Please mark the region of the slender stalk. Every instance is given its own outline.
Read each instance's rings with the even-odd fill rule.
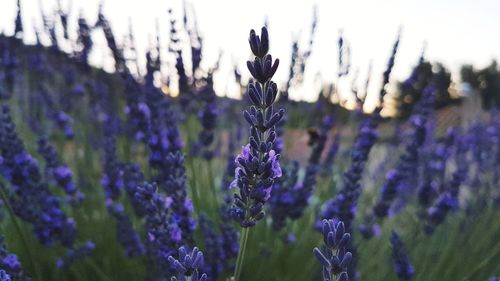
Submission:
[[[241,232],[240,243],[240,248],[238,253],[234,275],[234,281],[240,281],[240,277],[241,275],[244,258],[248,236],[250,228],[246,227],[247,228],[243,227]]]
[[[209,181],[209,183],[213,199],[212,201],[215,206],[214,211],[217,212],[217,209],[218,211],[220,205],[219,203],[217,191],[215,187],[213,172],[213,160],[208,160],[207,163],[208,175],[210,183]]]
[[[112,280],[102,271],[102,269],[91,259],[87,259],[87,263],[93,270],[94,268],[95,273],[98,275],[101,280],[110,281]]]
[[[194,160],[193,158],[195,157],[190,156],[188,160],[191,170],[191,183],[190,185],[192,192],[193,199],[195,207],[195,210],[198,211],[202,208],[201,207],[199,199],[197,184],[197,180],[196,173],[197,169],[195,167]]]
[[[186,125],[187,135],[186,133],[188,148],[190,153],[188,153],[189,157],[186,158],[187,161],[191,169],[191,172],[190,187],[192,191],[193,202],[195,207],[195,211],[199,211],[201,208],[198,193],[196,172],[197,170],[195,166],[194,160],[195,160],[190,150],[191,150],[191,146],[193,139],[192,133],[194,132],[193,125],[192,127],[192,122],[189,116],[186,116]]]
[[[0,195],[2,200],[7,208],[8,212],[17,231],[20,237],[24,247],[28,255],[31,268],[32,268],[38,280],[39,280],[40,276],[38,269],[35,265],[34,259],[29,246],[24,235],[24,233],[21,228],[18,221],[15,216],[14,212],[9,202],[9,200],[7,196],[4,191],[4,187],[0,182]]]

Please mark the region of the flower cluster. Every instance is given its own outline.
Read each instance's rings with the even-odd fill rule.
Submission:
[[[6,271],[2,269],[1,271],[0,269],[0,281],[10,281],[13,279],[11,279],[9,274]]]
[[[217,124],[217,117],[219,113],[216,104],[216,96],[215,92],[213,88],[213,82],[211,74],[205,80],[206,85],[203,85],[198,94],[200,98],[204,103],[203,109],[198,113],[198,118],[202,126],[202,129],[199,134],[198,139],[198,143],[195,144],[197,148],[194,153],[201,154],[205,159],[210,160],[214,157],[214,153],[213,148],[209,147],[213,144],[215,137],[215,131]]]
[[[129,200],[131,203],[136,215],[141,217],[145,214],[145,210],[143,205],[136,200],[135,193],[137,188],[140,184],[144,182],[144,176],[138,164],[134,163],[124,163],[122,165],[124,186]]]
[[[182,238],[185,243],[191,243],[193,239],[192,234],[197,224],[191,216],[191,214],[194,210],[192,201],[188,196],[187,192],[186,173],[184,163],[184,155],[179,151],[174,153],[170,153],[166,158],[166,162],[170,172],[168,177],[164,182],[164,188],[166,192],[172,200],[171,208],[173,213],[173,219],[182,232]]]
[[[172,256],[169,256],[168,259],[171,265],[179,275],[179,277],[172,277],[171,281],[189,281],[187,280],[196,281],[205,281],[208,279],[206,273],[200,273],[199,269],[203,267],[204,262],[203,253],[196,247],[189,253],[187,249],[183,246],[178,249],[179,254],[177,259]]]
[[[330,206],[334,208],[329,209],[325,209],[326,214],[324,213],[322,217],[335,216],[335,209],[344,210],[345,215],[338,215],[348,226],[349,230],[356,210],[355,204],[360,193],[359,187],[360,188],[359,182],[364,169],[364,165],[368,158],[369,153],[375,142],[378,136],[376,129],[378,125],[380,116],[381,106],[379,105],[371,117],[362,121],[360,127],[358,136],[352,150],[352,163],[350,168],[344,175],[344,186],[340,194],[336,199],[338,202]],[[380,95],[380,104],[383,105],[383,97],[385,94],[385,85],[387,85],[389,81],[389,76],[394,65],[395,56],[399,43],[399,36],[398,36],[394,45],[388,64],[386,71],[384,73],[384,83]],[[345,205],[345,207],[340,206]]]
[[[234,270],[233,260],[238,255],[239,246],[237,241],[238,235],[231,226],[223,222],[219,225],[216,224],[208,218],[205,214],[201,214],[199,220],[200,227],[203,234],[205,247],[205,255],[208,260],[203,268],[204,272],[206,272],[209,280],[218,280],[222,277],[226,276]]]
[[[399,198],[399,205],[404,204],[404,200],[407,200],[408,195],[412,194],[415,189],[412,184],[417,181],[416,171],[419,166],[419,156],[427,135],[427,122],[430,114],[434,107],[434,98],[433,87],[429,86],[424,91],[424,95],[417,107],[415,109],[415,113],[411,118],[412,130],[409,143],[405,146],[405,151],[400,157],[395,168],[391,170],[387,173],[385,182],[381,188],[380,195],[372,209],[372,213],[365,220],[366,224],[360,225],[364,238],[371,238],[375,233],[378,227],[374,225],[374,217],[380,220],[388,216],[391,211],[396,208],[395,200]]]
[[[99,27],[102,28],[107,44],[113,56],[115,63],[115,68],[119,73],[128,72],[127,66],[126,65],[126,61],[122,51],[118,46],[116,42],[114,34],[112,30],[109,22],[103,13],[102,4],[99,8],[98,17],[97,21],[95,25],[95,28]]]
[[[89,55],[93,45],[93,42],[91,36],[91,31],[92,31],[85,18],[81,16],[80,16],[78,20],[78,37],[77,41],[79,46],[78,45],[78,50],[76,56],[79,61],[85,64],[87,64]]]
[[[73,139],[75,134],[72,125],[73,121],[71,117],[67,113],[62,110],[58,108],[57,104],[53,97],[53,95],[46,86],[42,84],[37,82],[38,92],[40,96],[40,101],[42,104],[42,108],[45,112],[48,118],[53,122],[55,126],[63,132],[64,136],[68,139]]]
[[[41,137],[38,141],[38,151],[43,157],[46,163],[45,166],[45,174],[56,183],[59,187],[63,189],[67,195],[67,200],[70,204],[77,205],[81,203],[85,196],[75,185],[73,182],[73,174],[70,168],[59,160],[57,152],[53,145],[50,143],[46,137]]]
[[[451,155],[453,144],[455,143],[456,133],[454,129],[449,129],[445,138],[441,140],[437,140],[431,148],[430,154],[427,160],[424,164],[423,170],[424,178],[419,186],[418,193],[418,200],[421,207],[426,208],[430,205],[442,189],[443,187],[447,160]]]
[[[81,258],[89,255],[95,248],[95,244],[91,241],[87,241],[84,245],[77,247],[74,249],[68,249],[65,257],[60,258],[56,261],[56,265],[58,268],[67,267],[73,263],[75,261]]]
[[[394,269],[397,275],[400,280],[405,281],[411,280],[414,274],[414,269],[409,259],[407,251],[402,241],[397,233],[393,230],[390,240],[392,247],[392,261]]]
[[[9,201],[16,215],[33,225],[33,230],[35,235],[42,244],[50,246],[59,241],[64,247],[71,247],[74,243],[76,232],[76,226],[74,220],[66,216],[61,208],[60,200],[50,192],[48,186],[43,180],[39,167],[38,162],[26,151],[23,143],[17,134],[16,128],[11,119],[9,107],[4,105],[1,109],[0,116],[0,171],[2,175],[11,185],[11,189],[9,193]]]
[[[293,213],[298,210],[295,205],[297,198],[296,186],[298,181],[299,163],[296,161],[290,163],[284,167],[281,178],[278,179],[273,186],[270,201],[269,208],[272,219],[272,227],[276,230],[282,229],[286,224],[286,219],[292,216]]]
[[[20,32],[22,35],[23,31],[23,24],[21,14],[21,5],[20,0],[17,0],[17,12],[15,22],[15,29],[14,33],[16,37]]]
[[[361,187],[360,182],[369,153],[375,142],[378,136],[377,129],[379,115],[374,115],[366,119],[360,124],[359,132],[352,149],[351,156],[352,163],[348,169],[344,174],[343,179],[343,186],[340,192],[335,198],[328,201],[324,204],[321,216],[322,220],[329,217],[339,217],[346,224],[348,231],[351,231],[352,224],[356,213],[357,201],[361,192]]]
[[[117,157],[116,146],[116,138],[113,134],[109,134],[105,139],[104,148],[104,152],[103,175],[101,179],[101,183],[104,189],[105,193],[105,197],[115,200],[119,198],[124,187],[123,171]]]
[[[156,274],[167,277],[170,273],[167,261],[167,257],[173,254],[173,249],[179,247],[181,242],[182,237],[181,230],[174,221],[172,216],[169,211],[172,203],[172,198],[162,195],[157,192],[157,186],[154,184],[145,183],[137,187],[135,198],[144,206],[146,213],[144,226],[146,233],[146,251],[148,255],[154,263]]]
[[[427,209],[426,216],[426,220],[425,231],[428,233],[432,233],[438,225],[442,223],[450,211],[456,211],[459,207],[459,198],[460,186],[465,180],[467,176],[467,167],[462,164],[457,164],[457,170],[453,172],[451,179],[445,184],[441,192],[437,198],[431,206]]]
[[[274,112],[273,105],[278,94],[277,86],[271,79],[276,71],[279,63],[278,59],[273,63],[271,55],[267,54],[269,47],[269,41],[267,29],[262,27],[261,37],[257,36],[254,30],[251,31],[249,40],[251,49],[255,57],[254,61],[247,61],[248,69],[257,82],[250,82],[248,88],[248,95],[252,104],[250,110],[245,110],[244,117],[251,126],[249,144],[243,147],[242,152],[236,157],[237,167],[235,173],[235,179],[232,185],[239,187],[239,194],[235,194],[234,207],[232,211],[234,219],[243,227],[250,227],[255,225],[257,221],[264,217],[263,207],[265,202],[269,199],[274,181],[282,175],[279,160],[280,156],[272,149],[276,138],[274,126],[283,118],[284,110],[280,108],[279,112]]]
[[[2,46],[4,50],[0,53],[0,57],[1,61],[0,66],[3,67],[3,79],[2,83],[0,87],[0,98],[8,98],[12,96],[14,89],[16,77],[16,70],[18,63],[18,61],[15,55],[15,48],[13,48],[12,43],[8,42],[3,42],[4,46]]]
[[[325,202],[320,215],[322,219],[337,218],[345,223],[347,231],[352,233],[354,220],[356,214],[358,201],[362,190],[360,182],[370,152],[378,137],[377,129],[381,119],[380,112],[382,111],[383,101],[386,91],[386,86],[389,82],[389,77],[395,62],[395,58],[399,44],[399,33],[391,53],[387,67],[383,75],[383,82],[379,97],[380,104],[370,116],[362,120],[359,126],[358,133],[351,152],[351,165],[344,174],[342,183],[342,187],[339,193],[336,197]],[[355,263],[353,261],[349,269],[350,274],[354,274]],[[354,252],[355,248],[350,248],[351,252]],[[319,222],[317,222],[316,227],[319,227]]]
[[[323,251],[318,248],[314,248],[313,252],[317,260],[319,261],[323,268],[322,273],[324,281],[348,281],[348,277],[347,268],[352,259],[352,254],[346,250],[346,246],[350,242],[351,238],[350,234],[346,232],[345,227],[342,221],[331,220],[323,220],[323,225],[322,229],[324,244],[324,249]]]
[[[145,253],[145,249],[143,245],[139,235],[135,230],[130,219],[125,212],[124,206],[119,203],[114,203],[109,198],[106,202],[108,212],[116,219],[117,227],[116,234],[118,242],[124,247],[125,255],[131,257],[143,255]]]
[[[27,281],[32,280],[26,276],[23,270],[21,263],[16,255],[12,253],[9,253],[5,247],[4,242],[4,237],[0,235],[0,281]]]
[[[312,52],[317,26],[318,18],[317,13],[317,9],[318,8],[314,7],[312,20],[308,43],[306,49],[302,48],[299,44],[299,38],[294,38],[292,42],[290,64],[288,77],[284,88],[281,93],[281,100],[286,101],[289,99],[289,91],[292,87],[296,87],[300,85],[303,81],[305,73],[307,62]]]
[[[130,73],[123,73],[121,74],[125,88],[126,96],[126,104],[124,111],[127,116],[127,123],[129,134],[133,136],[136,141],[145,141],[151,129],[151,110],[144,98],[139,84]]]

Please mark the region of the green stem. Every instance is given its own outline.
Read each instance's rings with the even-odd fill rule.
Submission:
[[[95,272],[98,275],[101,280],[110,281],[112,280],[102,271],[102,269],[91,259],[87,259],[87,263]]]
[[[196,173],[197,169],[195,167],[194,160],[192,156],[190,156],[188,162],[191,168],[191,187],[194,205],[195,207],[195,211],[197,211],[199,213],[201,209],[201,207],[198,194],[197,183]]]
[[[212,194],[214,200],[211,200],[214,202],[215,206],[214,210],[216,213],[220,205],[218,200],[218,196],[217,191],[215,187],[213,172],[213,162],[212,160],[208,160],[207,163],[208,175],[210,183],[209,181],[209,183]]]
[[[248,236],[250,228],[246,227],[244,227],[241,232],[240,243],[240,248],[238,253],[234,275],[235,278],[234,281],[240,281],[240,277],[241,275],[244,258]]]
[[[11,206],[8,198],[4,191],[4,187],[0,182],[0,195],[2,200],[7,208],[9,214],[15,227],[17,232],[18,232],[24,247],[28,255],[31,268],[34,270],[35,275],[37,278],[37,280],[40,280],[40,275],[33,259],[33,255],[32,254],[29,246],[24,235],[24,233],[21,228],[18,221],[15,216],[14,212]]]
[[[188,164],[190,165],[191,171],[190,187],[192,191],[193,203],[195,207],[195,211],[199,214],[201,209],[201,207],[198,195],[197,181],[196,174],[198,170],[196,169],[194,161],[195,160],[193,154],[192,156],[191,146],[193,138],[192,134],[194,131],[192,124],[192,121],[189,115],[187,116],[186,117],[186,127],[187,135],[186,133],[187,141],[188,152],[189,157],[187,157]]]

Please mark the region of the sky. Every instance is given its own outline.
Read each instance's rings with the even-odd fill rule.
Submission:
[[[500,0],[352,0],[346,1],[328,0],[186,0],[187,6],[196,13],[199,29],[204,39],[203,60],[202,66],[206,68],[213,66],[220,52],[223,52],[221,68],[216,77],[215,86],[218,94],[236,97],[239,93],[232,71],[232,66],[237,64],[245,77],[249,76],[244,63],[251,57],[247,42],[249,29],[260,29],[267,18],[269,28],[272,56],[280,58],[281,65],[274,79],[281,85],[288,75],[292,38],[300,38],[303,47],[307,44],[313,13],[313,7],[317,7],[318,23],[314,46],[307,66],[304,84],[290,93],[293,99],[314,100],[323,84],[337,81],[337,42],[340,29],[351,48],[351,73],[359,71],[359,82],[363,84],[370,62],[372,66],[372,82],[369,91],[369,99],[376,100],[376,93],[398,30],[402,26],[401,42],[393,73],[392,80],[401,80],[408,76],[419,57],[425,41],[427,60],[443,62],[456,78],[461,64],[473,64],[477,67],[485,67],[493,59],[500,60]],[[182,0],[105,0],[103,8],[119,41],[128,31],[131,22],[139,52],[144,53],[155,35],[156,25],[158,21],[163,45],[167,45],[169,26],[168,8],[172,8],[175,16],[180,22],[183,4]],[[26,31],[25,42],[29,43],[34,41],[33,26],[41,26],[40,6],[49,15],[57,6],[57,0],[22,0],[23,16]],[[76,38],[76,19],[81,12],[91,23],[95,21],[100,0],[60,0],[63,7],[70,8],[70,21],[71,37]],[[12,35],[16,8],[16,0],[0,0],[0,30]],[[94,52],[91,59],[93,64],[109,69],[103,36],[98,34],[94,38],[99,51]],[[344,87],[351,84],[351,79],[347,77],[338,83]]]

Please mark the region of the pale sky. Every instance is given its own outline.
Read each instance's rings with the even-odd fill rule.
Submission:
[[[441,61],[457,75],[460,64],[470,63],[482,68],[493,59],[500,60],[500,0],[351,0],[347,1],[325,0],[186,0],[196,12],[199,28],[204,38],[204,60],[201,66],[208,67],[213,65],[221,49],[224,53],[222,67],[216,79],[216,89],[219,95],[236,96],[238,92],[232,73],[232,63],[240,64],[243,74],[248,77],[245,62],[249,58],[248,33],[251,28],[260,29],[266,17],[268,19],[271,44],[271,55],[280,58],[281,63],[275,79],[279,84],[287,78],[292,37],[300,34],[304,47],[308,39],[314,4],[318,9],[318,24],[314,48],[308,64],[304,85],[292,93],[292,98],[311,100],[316,99],[320,85],[316,78],[319,72],[324,83],[335,81],[337,68],[337,42],[339,30],[343,30],[344,37],[351,43],[352,70],[359,68],[360,82],[364,81],[369,62],[373,63],[373,82],[369,94],[375,97],[398,27],[403,26],[402,39],[392,79],[405,79],[418,59],[424,40],[427,44],[426,57],[432,61]],[[172,7],[179,22],[182,15],[182,0],[105,0],[104,9],[119,42],[128,29],[128,23],[131,18],[139,51],[144,52],[155,33],[155,20],[159,20],[163,45],[167,43],[169,26],[167,10]],[[42,2],[46,13],[50,13],[56,6],[57,0],[22,0],[24,21],[27,32],[25,42],[33,42],[33,23],[41,24],[39,7]],[[67,8],[72,1],[70,25],[72,39],[76,37],[76,19],[81,10],[91,24],[95,21],[100,0],[61,0],[62,6]],[[16,0],[0,0],[0,30],[12,35]],[[97,65],[103,65],[103,53],[95,52],[92,57],[92,62]],[[97,46],[105,47],[102,36],[96,36]]]

